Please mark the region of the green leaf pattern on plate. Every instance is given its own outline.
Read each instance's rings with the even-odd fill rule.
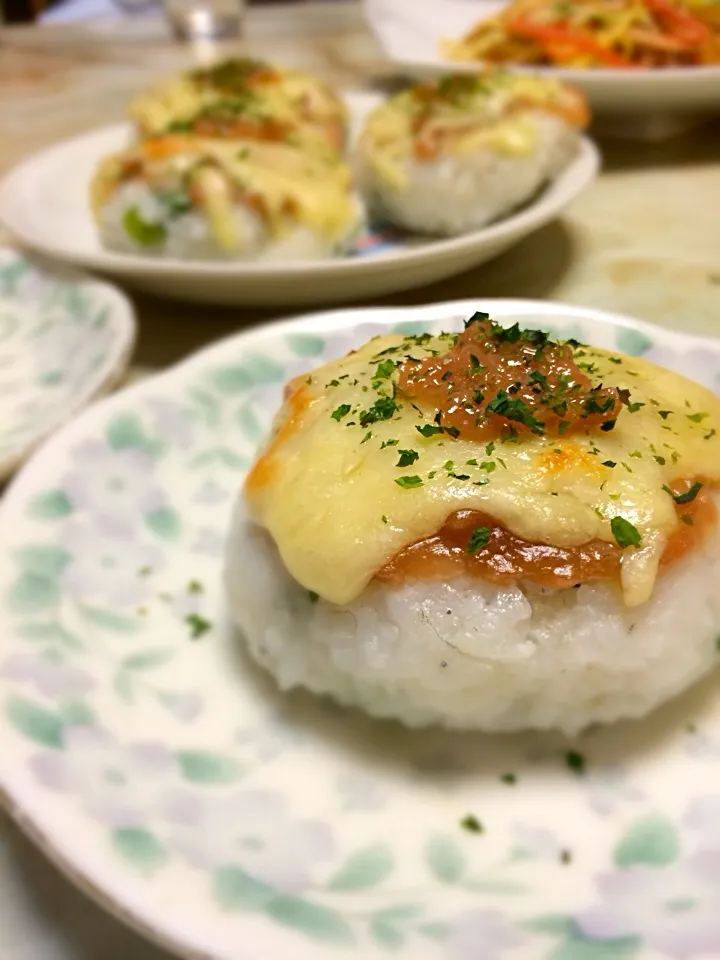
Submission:
[[[64,414],[74,411],[93,388],[97,371],[115,351],[118,333],[112,320],[106,294],[93,282],[41,269],[7,247],[0,250],[0,460],[17,456],[50,432]]]

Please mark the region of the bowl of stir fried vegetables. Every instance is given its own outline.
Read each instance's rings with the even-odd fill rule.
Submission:
[[[594,112],[655,119],[659,115],[684,117],[720,112],[720,0],[497,0],[364,0],[368,20],[390,59],[412,76],[436,76],[449,70],[465,73],[494,65],[501,69],[547,73],[582,88]]]
[[[459,40],[441,43],[442,49],[450,60],[574,68],[617,69],[688,67],[720,65],[720,3],[703,0],[515,0],[495,15],[477,23]]]

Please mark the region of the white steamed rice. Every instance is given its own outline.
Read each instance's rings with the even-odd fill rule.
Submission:
[[[627,609],[615,584],[598,583],[557,591],[530,585],[498,586],[465,577],[449,582],[411,582],[399,587],[373,581],[354,602],[342,607],[312,598],[287,574],[274,544],[264,530],[247,522],[242,505],[236,511],[227,551],[227,584],[233,616],[243,632],[251,656],[274,676],[283,690],[301,686],[381,717],[396,718],[411,726],[431,724],[491,731],[558,728],[571,735],[593,723],[641,716],[699,679],[717,661],[716,639],[720,625],[720,531],[716,530],[703,547],[676,564],[659,579],[652,599],[642,607]]]
[[[434,160],[421,162],[409,155],[399,164],[405,183],[401,188],[381,177],[361,146],[358,158],[358,181],[372,215],[408,230],[429,234],[452,236],[480,229],[531,199],[545,184],[555,178],[570,161],[578,149],[579,133],[560,118],[538,110],[532,117],[538,129],[536,149],[530,155],[516,155],[485,147],[463,155],[441,156]]]
[[[358,202],[357,219],[344,236],[334,241],[313,231],[301,224],[277,237],[271,237],[262,218],[240,203],[235,207],[234,214],[239,234],[245,241],[243,248],[237,251],[227,251],[220,248],[214,238],[207,218],[199,212],[191,211],[166,221],[166,211],[146,185],[137,181],[123,184],[99,211],[98,226],[101,242],[107,248],[121,253],[188,260],[245,260],[284,261],[313,260],[345,255],[351,251],[364,223],[362,208]],[[138,243],[128,234],[123,225],[123,219],[128,209],[135,207],[143,219],[149,222],[166,222],[167,240],[161,245],[144,246]]]

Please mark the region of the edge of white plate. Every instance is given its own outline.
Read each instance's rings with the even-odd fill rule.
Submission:
[[[24,245],[54,259],[110,275],[168,277],[191,274],[206,278],[235,278],[239,283],[248,278],[269,280],[294,277],[301,274],[307,279],[353,275],[357,277],[380,271],[387,271],[428,258],[448,260],[480,244],[490,244],[508,237],[529,233],[557,215],[594,181],[601,166],[601,156],[595,144],[586,136],[581,137],[577,155],[568,165],[536,198],[516,212],[477,231],[445,239],[432,239],[415,247],[402,248],[378,257],[342,257],[317,261],[300,261],[281,263],[206,262],[116,254],[101,250],[78,253],[35,236],[27,227],[17,196],[17,184],[34,175],[36,167],[45,162],[52,153],[114,129],[126,128],[126,124],[116,124],[58,142],[30,156],[10,170],[0,181],[0,222]],[[345,93],[347,101],[378,102],[377,94]]]
[[[84,409],[113,390],[121,381],[129,365],[137,339],[137,321],[134,308],[128,296],[115,285],[96,278],[75,268],[70,270],[66,268],[63,273],[75,281],[90,285],[109,304],[115,335],[112,344],[101,365],[95,370],[82,391],[63,410],[59,419],[45,431],[41,431],[31,440],[20,446],[13,452],[0,459],[0,484],[4,483],[47,439],[62,429]],[[14,250],[12,246],[5,245],[3,249]]]

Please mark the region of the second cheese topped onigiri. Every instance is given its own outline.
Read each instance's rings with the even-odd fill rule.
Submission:
[[[170,133],[192,133],[202,136],[242,137],[249,124],[271,121],[286,134],[341,155],[345,143],[348,114],[344,101],[323,81],[301,71],[281,69],[265,62],[249,58],[235,58],[221,61],[208,67],[192,70],[157,84],[153,89],[134,98],[129,106],[129,112],[143,136],[155,136]]]
[[[580,130],[589,122],[588,108],[581,93],[555,80],[492,71],[479,75],[453,75],[434,83],[420,83],[392,97],[371,114],[362,133],[358,149],[359,179],[373,214],[406,229],[430,234],[455,235],[478,229],[526,201],[565,167],[577,151]]]

